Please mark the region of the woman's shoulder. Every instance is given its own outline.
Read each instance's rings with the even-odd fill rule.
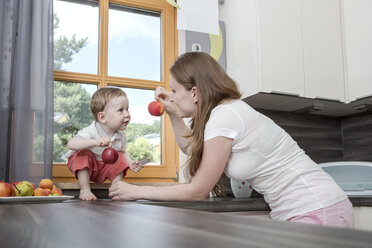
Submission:
[[[212,112],[221,112],[234,110],[238,112],[238,113],[241,112],[253,110],[249,105],[240,99],[234,99],[232,100],[226,100],[222,102],[213,109]]]

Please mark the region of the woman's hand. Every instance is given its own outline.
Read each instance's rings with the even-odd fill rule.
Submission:
[[[134,197],[134,194],[135,190],[137,187],[133,185],[126,183],[122,181],[118,181],[118,182],[112,184],[109,189],[109,196],[111,199],[112,200],[124,200],[128,201],[135,200],[138,199]]]
[[[158,86],[160,87],[157,87],[154,94],[155,94],[155,98],[156,100],[161,102],[164,106],[165,110],[166,111],[168,115],[175,115],[179,116],[179,113],[177,105],[176,105],[172,99],[172,95],[173,93],[166,90],[162,87]]]

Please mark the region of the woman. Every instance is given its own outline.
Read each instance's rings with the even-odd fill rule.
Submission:
[[[112,185],[109,190],[109,196],[114,200],[137,200],[135,199],[197,201],[205,199],[212,190],[218,191],[217,182],[224,171],[229,178],[240,179],[246,179],[256,191],[264,195],[265,200],[271,208],[271,217],[278,220],[302,222],[341,227],[353,227],[352,206],[346,195],[330,176],[323,171],[316,163],[311,160],[290,136],[270,119],[254,110],[240,99],[241,95],[236,84],[213,58],[206,53],[194,52],[181,55],[175,62],[171,68],[170,86],[173,92],[167,91],[160,87],[155,91],[155,98],[163,103],[166,111],[170,118],[178,146],[189,157],[187,164],[189,183],[166,187],[136,186],[121,182]],[[192,118],[190,128],[186,126],[183,118]]]

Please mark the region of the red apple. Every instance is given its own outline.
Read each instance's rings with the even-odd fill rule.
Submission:
[[[4,182],[0,182],[0,197],[7,197],[14,196],[14,190],[11,184]]]
[[[51,195],[53,195],[62,196],[63,194],[62,189],[59,188],[54,185],[53,186],[53,190],[52,188]]]
[[[107,148],[103,150],[102,155],[102,161],[109,164],[112,164],[116,162],[118,158],[118,153],[115,149],[111,148]]]
[[[21,182],[19,181],[15,181],[11,183],[11,185],[15,186],[19,183]]]
[[[149,103],[148,108],[149,113],[154,116],[161,116],[163,114],[164,110],[164,105],[159,101],[153,101]]]

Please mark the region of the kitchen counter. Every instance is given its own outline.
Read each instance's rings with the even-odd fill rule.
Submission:
[[[143,202],[115,202],[105,199],[91,202],[85,202],[77,200],[72,200],[59,203],[29,204],[0,204],[0,246],[9,248],[14,247],[44,247],[63,248],[72,246],[77,247],[153,247],[173,247],[294,247],[371,247],[372,241],[371,232],[349,229],[324,227],[298,223],[289,223],[255,217],[244,217],[228,214],[218,214],[210,212],[150,205]],[[211,205],[226,204],[226,200],[217,201],[213,200]],[[239,205],[240,200],[232,200]]]
[[[192,202],[172,201],[139,201],[140,203],[152,205],[170,207],[177,208],[190,209],[202,211],[215,212],[233,212],[256,211],[270,211],[268,204],[264,201],[263,197],[256,197],[244,199],[238,199],[231,197],[226,197],[224,198],[209,198],[203,201]],[[351,197],[349,198],[355,208],[357,206],[372,207],[372,197]]]
[[[252,196],[246,199],[237,199],[230,195],[226,197],[220,198],[209,198],[203,201],[195,202],[186,201],[188,202],[170,201],[169,202],[163,201],[139,201],[140,203],[152,205],[171,207],[178,208],[191,209],[203,211],[216,212],[232,212],[255,211],[270,211],[268,204],[264,200],[263,196],[257,192],[253,191]],[[352,203],[354,207],[372,207],[372,197],[367,197],[363,196],[359,197],[354,196],[349,198]],[[95,195],[100,199],[108,199],[108,189],[109,185],[105,185],[106,188],[100,188],[92,190]],[[64,189],[64,194],[75,196],[75,199],[78,199],[79,193],[79,189],[75,184],[75,187],[71,189]],[[98,185],[101,187],[103,185]]]

